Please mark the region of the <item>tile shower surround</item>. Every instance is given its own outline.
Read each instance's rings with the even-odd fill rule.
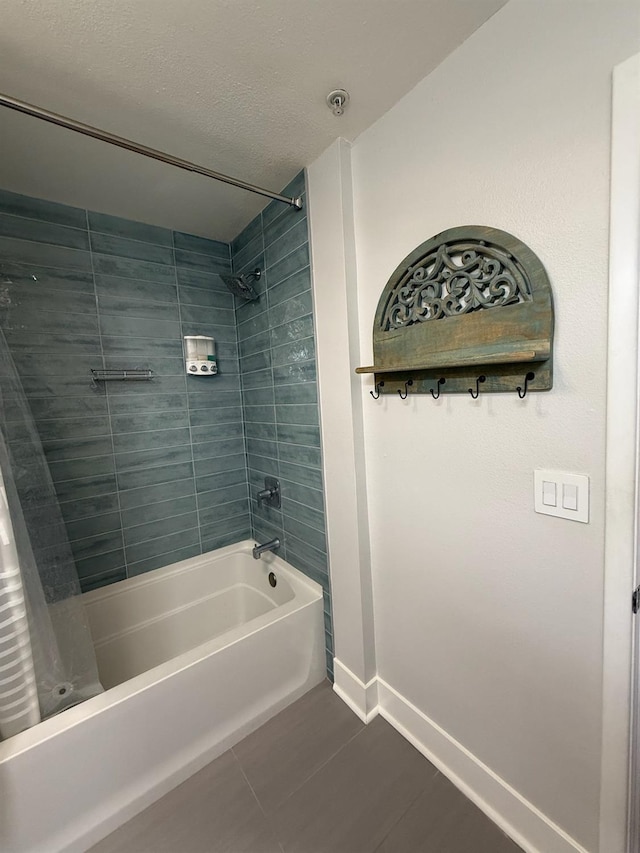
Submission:
[[[92,589],[250,536],[250,525],[233,298],[216,273],[230,271],[229,245],[113,217],[4,192],[0,194],[0,286],[3,298],[0,319],[36,422],[61,505],[83,589]],[[216,337],[222,372],[217,378],[186,377],[182,364],[182,335],[208,333]],[[89,369],[100,368],[152,367],[155,376],[150,382],[110,382],[91,387]]]
[[[254,302],[236,302],[236,313],[244,414],[249,488],[251,496],[264,486],[264,475],[277,476],[282,486],[282,507],[280,511],[250,501],[252,534],[262,541],[277,536],[283,544],[280,552],[286,560],[322,585],[324,591],[327,664],[330,675],[333,667],[333,643],[328,565],[326,545],[311,279],[304,174],[300,173],[282,192],[287,195],[302,195],[305,206],[301,212],[273,201],[231,243],[234,273],[246,273],[260,267],[264,275],[254,284],[261,298]]]
[[[273,202],[229,245],[183,233],[0,191],[0,320],[23,383],[56,485],[83,589],[91,589],[247,538],[281,536],[285,558],[324,586],[329,670],[333,651],[321,475],[307,228],[306,215]],[[216,338],[221,373],[213,379],[185,376],[182,364],[182,336],[208,333]],[[218,275],[233,268],[237,271],[265,266],[259,303],[237,305]],[[88,376],[90,368],[152,367],[153,381],[103,383],[94,391]],[[265,474],[275,472],[283,482],[283,510],[279,513],[262,510],[251,499]],[[291,194],[305,191],[302,172],[285,191]],[[244,379],[241,383],[238,338]]]

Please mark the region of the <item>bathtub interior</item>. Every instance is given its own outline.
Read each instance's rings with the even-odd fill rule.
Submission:
[[[294,585],[299,587],[303,579],[292,576],[290,568],[272,554],[255,561],[251,555],[251,543],[247,542],[183,561],[85,594],[84,598],[95,648],[101,680],[106,690],[154,668],[218,637],[229,635],[242,626],[249,626],[260,617],[293,601],[296,595]],[[275,588],[270,581],[272,572],[277,580]]]

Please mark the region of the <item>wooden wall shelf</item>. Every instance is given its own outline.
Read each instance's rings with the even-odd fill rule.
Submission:
[[[379,300],[373,331],[374,366],[356,368],[356,373],[374,373],[377,393],[455,393],[478,389],[477,380],[482,375],[480,392],[512,392],[527,379],[526,391],[548,390],[552,387],[553,305],[551,289],[545,270],[536,255],[523,243],[507,232],[483,226],[468,226],[447,230],[425,242],[404,259],[391,276]]]

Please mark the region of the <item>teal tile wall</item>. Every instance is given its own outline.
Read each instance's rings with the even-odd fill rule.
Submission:
[[[299,212],[273,201],[230,245],[98,213],[0,191],[0,318],[41,436],[84,590],[94,588],[253,536],[262,541],[277,534],[283,542],[282,556],[324,587],[327,669],[333,676],[333,642],[330,587],[326,543],[305,184],[303,172],[282,192],[303,197],[306,208]],[[184,375],[181,338],[186,334],[212,334],[217,340],[220,374],[212,379]],[[261,300],[251,304],[234,300],[218,275],[225,271],[245,272],[258,267],[265,272],[258,284]],[[90,368],[152,367],[155,377],[150,383],[109,383],[94,391],[88,377]],[[283,501],[280,512],[258,506],[254,498],[266,475],[276,475],[282,483]]]
[[[277,535],[283,543],[281,553],[288,562],[322,585],[324,593],[327,664],[329,675],[333,676],[333,636],[331,614],[331,598],[325,527],[313,309],[304,172],[300,173],[282,194],[303,196],[304,208],[300,212],[274,201],[258,215],[231,244],[234,273],[248,272],[258,267],[264,272],[257,284],[261,299],[250,303],[236,301],[236,310],[248,469],[252,529],[254,537],[262,542]],[[264,475],[276,476],[282,484],[282,509],[276,510],[258,504],[254,496],[264,485]]]
[[[42,440],[63,513],[83,589],[93,589],[251,536],[234,300],[217,274],[231,270],[230,249],[226,244],[114,217],[0,191],[0,321],[13,355]],[[217,340],[220,374],[214,378],[185,376],[182,359],[182,337],[186,334],[212,334]],[[104,383],[95,391],[89,379],[89,369],[100,368],[152,367],[156,377],[150,382]],[[14,451],[19,454],[20,434],[15,435]]]

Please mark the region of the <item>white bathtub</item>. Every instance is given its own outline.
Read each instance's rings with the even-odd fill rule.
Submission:
[[[104,693],[0,744],[0,850],[4,853],[83,851],[202,767],[325,677],[322,588],[272,554],[266,554],[257,562],[251,557],[252,542],[244,542],[85,594]],[[273,571],[278,583],[273,589],[267,577]]]

